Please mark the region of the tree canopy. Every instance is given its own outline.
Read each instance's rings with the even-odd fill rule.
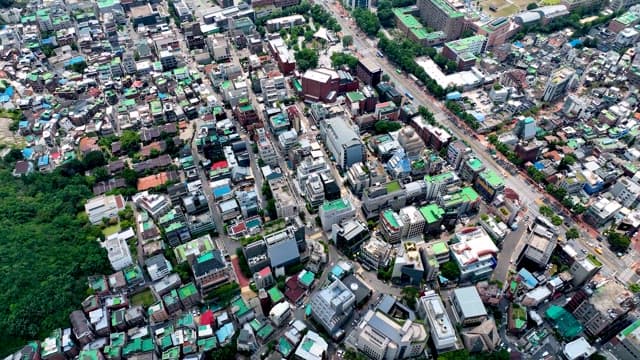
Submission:
[[[34,338],[42,338],[55,328],[69,325],[68,314],[79,307],[86,294],[88,275],[111,273],[111,269],[104,250],[96,240],[101,234],[100,229],[89,224],[83,206],[85,199],[92,196],[85,177],[78,175],[64,177],[62,169],[50,174],[36,173],[24,178],[16,178],[11,175],[10,165],[2,165],[0,169],[0,244],[2,251],[0,265],[3,275],[0,282],[0,350],[9,351],[14,347]]]
[[[375,132],[378,134],[384,134],[398,130],[402,127],[402,124],[401,124],[397,122],[384,120],[378,120],[374,125]]]
[[[460,275],[460,271],[458,267],[454,262],[450,261],[443,263],[440,269],[442,276],[450,280],[456,280],[458,279]]]
[[[331,56],[332,67],[338,67],[344,65],[346,65],[352,69],[356,67],[358,62],[358,58],[348,54],[335,52]]]
[[[372,36],[376,35],[380,28],[380,24],[379,20],[377,16],[367,9],[358,8],[352,11],[352,15],[354,19],[359,28],[367,35]]]
[[[309,69],[316,68],[318,64],[318,60],[319,58],[317,53],[314,49],[304,48],[295,53],[295,57],[298,68],[303,72]]]

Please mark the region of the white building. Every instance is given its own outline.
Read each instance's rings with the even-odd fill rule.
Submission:
[[[312,331],[308,331],[305,336],[301,340],[299,345],[295,352],[295,356],[297,359],[314,360],[321,360],[325,359],[327,354],[328,348],[328,343],[318,334]]]
[[[110,235],[101,245],[107,250],[108,258],[114,270],[119,271],[133,264],[131,255],[127,241],[136,236],[131,227],[127,230]]]
[[[286,321],[290,318],[292,313],[289,303],[285,301],[286,302],[281,302],[277,304],[270,309],[269,316],[270,320],[278,327],[284,325]]]
[[[495,261],[494,255],[499,251],[485,230],[481,227],[466,228],[455,234],[458,242],[451,245],[451,249],[452,257],[460,269],[460,279],[473,281],[488,278],[492,273]]]
[[[584,215],[584,220],[588,223],[595,227],[601,227],[613,219],[616,214],[622,209],[622,205],[615,200],[610,200],[605,197],[600,198],[588,208]]]
[[[109,219],[117,217],[119,211],[124,209],[126,204],[124,198],[120,195],[102,195],[88,200],[85,206],[85,210],[88,216],[90,222],[94,225],[100,224],[105,218]]]
[[[399,215],[402,220],[403,225],[404,223],[402,238],[403,240],[416,238],[417,237],[422,237],[423,231],[424,233],[425,220],[419,210],[414,206],[408,206],[403,208],[399,211]]]
[[[346,199],[341,198],[336,200],[324,203],[319,209],[319,216],[322,224],[322,228],[325,232],[331,230],[333,224],[338,224],[344,220],[349,219],[355,216],[355,209],[351,203]]]
[[[579,338],[566,344],[563,350],[563,354],[566,359],[569,360],[585,359],[588,358],[598,350],[590,344],[583,336]]]
[[[428,321],[430,326],[430,332],[432,340],[437,351],[454,348],[458,341],[455,329],[446,311],[441,298],[435,291],[431,290],[425,293],[419,300],[418,305],[418,312],[420,316]]]
[[[312,297],[310,302],[313,319],[321,325],[328,333],[332,335],[336,333],[350,317],[354,309],[356,298],[352,291],[339,280],[336,280],[327,287],[319,291]]]
[[[423,352],[428,338],[428,334],[424,325],[407,320],[403,323],[398,322],[385,314],[379,311],[368,310],[363,319],[356,328],[355,345],[360,351],[372,359],[379,360],[404,359],[418,356]]]
[[[167,213],[171,208],[171,204],[168,196],[159,194],[151,194],[147,191],[146,191],[133,195],[132,200],[138,208],[145,210],[155,221],[161,216]]]

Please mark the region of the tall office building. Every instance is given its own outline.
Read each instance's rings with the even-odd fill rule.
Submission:
[[[427,26],[444,32],[447,40],[454,40],[459,38],[462,33],[464,25],[464,14],[456,9],[449,3],[445,0],[419,0],[417,4],[420,12],[420,16]]]

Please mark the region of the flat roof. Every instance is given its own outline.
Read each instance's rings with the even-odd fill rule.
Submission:
[[[504,179],[494,171],[490,169],[488,169],[480,173],[480,177],[484,179],[492,188],[498,188],[504,186]]]
[[[430,224],[439,221],[445,213],[445,210],[441,208],[436,204],[430,204],[419,209],[426,222]]]
[[[332,211],[337,211],[349,209],[351,205],[347,199],[343,199],[341,198],[329,202],[325,202],[322,206],[323,211],[327,212]]]
[[[458,11],[452,7],[449,3],[443,0],[428,0],[432,3],[442,11],[449,17],[452,18],[463,17],[464,15],[463,13]]]
[[[455,297],[460,305],[460,308],[465,319],[480,316],[486,316],[487,314],[486,308],[484,306],[477,290],[473,285],[468,287],[460,288],[454,290]]]

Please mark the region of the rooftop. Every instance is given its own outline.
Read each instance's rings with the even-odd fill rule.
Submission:
[[[332,201],[326,202],[322,205],[322,208],[324,212],[330,212],[347,210],[347,209],[351,208],[351,205],[349,201],[345,199],[340,198]]]
[[[441,208],[436,204],[430,204],[420,208],[420,212],[428,224],[431,224],[441,220],[445,212],[445,210]]]
[[[496,189],[501,187],[504,186],[504,179],[494,171],[490,169],[488,169],[480,173],[480,177],[484,179],[492,188]]]
[[[390,182],[385,185],[386,187],[387,193],[391,193],[397,191],[401,189],[401,186],[398,180],[395,180]]]
[[[432,0],[430,1],[448,16],[448,17],[453,18],[463,17],[464,15],[463,13],[458,11],[452,7],[449,3],[444,0]]]

